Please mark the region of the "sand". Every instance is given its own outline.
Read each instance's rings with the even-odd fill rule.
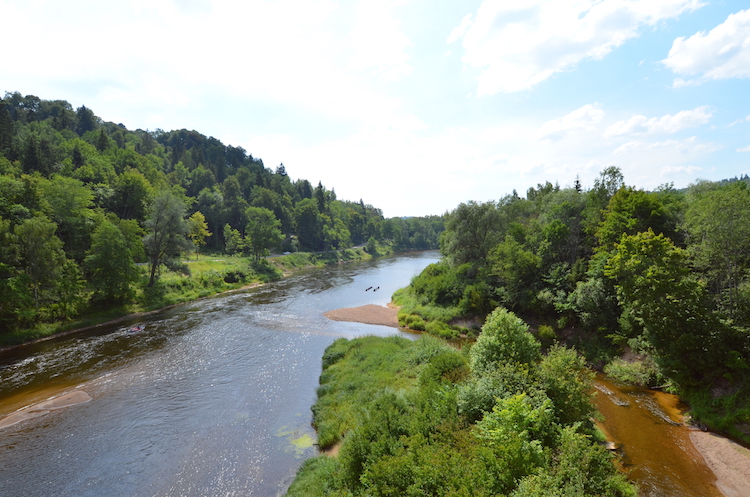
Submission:
[[[353,322],[394,327],[399,328],[397,316],[398,312],[396,308],[371,304],[353,308],[344,308],[328,311],[323,315],[332,320],[341,321]]]
[[[31,419],[45,415],[51,411],[90,401],[91,397],[85,392],[80,390],[76,390],[57,397],[28,406],[15,412],[4,418],[0,419],[0,428],[5,428],[26,420]]]
[[[696,431],[690,433],[691,440],[717,478],[716,486],[728,497],[750,497],[750,450],[728,439],[709,432]]]

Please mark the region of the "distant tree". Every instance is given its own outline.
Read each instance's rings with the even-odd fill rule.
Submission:
[[[233,229],[229,224],[225,224],[223,231],[223,234],[225,242],[225,249],[226,253],[230,254],[234,254],[243,251],[245,246],[244,241],[242,235],[239,230]]]
[[[82,106],[77,109],[76,114],[77,120],[76,131],[80,137],[87,132],[92,131],[96,129],[97,123],[96,117],[92,111],[84,106]]]
[[[163,191],[155,197],[150,209],[149,215],[145,222],[147,233],[143,240],[146,252],[150,265],[150,276],[148,286],[153,286],[156,279],[156,272],[160,265],[164,264],[176,268],[180,254],[191,249],[193,245],[186,237],[190,229],[185,218],[186,214],[186,206],[184,201],[171,191]]]
[[[253,207],[249,207],[246,212],[246,216],[248,220],[245,233],[246,244],[255,261],[258,262],[262,256],[267,255],[270,249],[276,248],[280,246],[284,238],[280,228],[282,223],[274,216],[273,212],[265,208]]]
[[[212,234],[209,230],[204,216],[200,211],[196,211],[193,215],[191,215],[188,221],[189,227],[189,231],[188,236],[196,247],[196,249],[206,244],[206,238],[210,237]]]
[[[147,210],[153,190],[153,188],[150,183],[141,172],[133,169],[128,169],[118,176],[114,185],[114,191],[110,201],[111,210],[122,219],[132,219],[141,220],[145,219]]]
[[[304,249],[314,251],[323,249],[323,240],[321,234],[322,223],[320,214],[315,200],[307,198],[298,203],[295,208],[295,223],[297,227],[297,232],[300,243]]]
[[[7,108],[7,104],[2,100],[0,100],[0,154],[8,154],[11,146],[13,134],[13,124],[11,114]]]
[[[47,218],[33,217],[16,226],[14,230],[21,249],[21,257],[30,281],[35,302],[38,303],[40,299],[40,289],[46,286],[52,286],[58,275],[59,269],[64,261],[63,244],[55,234],[57,226]]]
[[[670,239],[674,238],[675,227],[670,224],[658,195],[629,187],[622,187],[612,196],[606,208],[602,213],[603,219],[596,233],[600,246],[609,251],[623,234],[634,234],[652,229],[658,234],[662,233]]]
[[[445,231],[441,239],[440,247],[443,254],[457,265],[470,262],[483,264],[489,252],[499,241],[500,215],[494,202],[480,203],[471,201],[459,205],[448,217],[445,222]]]
[[[94,300],[117,303],[128,300],[133,294],[131,284],[138,280],[138,272],[127,239],[120,229],[114,224],[105,219],[93,233],[92,245],[86,256],[84,264],[90,274],[91,285],[94,291]]]

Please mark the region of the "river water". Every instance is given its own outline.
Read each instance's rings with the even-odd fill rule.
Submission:
[[[301,272],[285,280],[249,290],[190,303],[135,321],[23,347],[0,354],[0,418],[38,401],[80,389],[93,398],[88,402],[67,407],[0,429],[0,496],[272,496],[283,494],[304,458],[315,454],[311,415],[324,349],[337,338],[372,334],[387,335],[399,332],[387,327],[331,321],[321,315],[331,309],[369,304],[385,305],[394,291],[409,284],[411,277],[439,258],[438,252],[424,252]],[[145,324],[145,330],[132,334],[128,330],[134,324]],[[364,289],[380,286],[376,293]]]

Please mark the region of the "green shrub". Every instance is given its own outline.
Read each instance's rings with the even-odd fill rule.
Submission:
[[[538,336],[543,348],[547,348],[553,343],[557,340],[557,336],[554,330],[551,326],[547,325],[540,325],[538,328]]]
[[[487,319],[480,335],[470,351],[471,369],[476,374],[481,374],[504,363],[530,364],[540,358],[540,343],[530,334],[528,325],[513,313],[503,308],[497,308]]]
[[[425,327],[425,331],[430,334],[443,338],[454,338],[458,337],[458,331],[450,326],[440,321],[431,321],[426,323]]]

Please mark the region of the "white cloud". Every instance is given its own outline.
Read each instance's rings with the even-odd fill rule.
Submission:
[[[473,17],[466,16],[448,38],[448,43],[462,38],[465,52],[463,60],[466,65],[480,70],[478,93],[482,95],[525,90],[547,79],[555,73],[567,70],[586,59],[600,59],[630,39],[638,36],[640,27],[654,25],[663,20],[676,17],[684,12],[697,9],[704,4],[699,0],[519,0],[511,3],[506,0],[484,0]]]
[[[740,148],[737,149],[737,152],[750,152],[750,145],[748,145],[748,146]]]
[[[635,153],[647,150],[662,149],[669,149],[676,153],[683,154],[699,154],[707,153],[719,150],[721,147],[714,143],[700,141],[696,135],[688,138],[679,140],[667,140],[658,142],[632,141],[626,143],[615,150],[613,154]]]
[[[677,174],[681,174],[694,176],[703,169],[696,166],[673,166],[665,166],[661,168],[661,176],[667,176]]]
[[[702,81],[731,78],[750,78],[750,10],[744,10],[733,14],[729,15],[725,21],[707,33],[702,31],[688,38],[682,37],[675,39],[667,57],[662,62],[676,73],[683,75],[700,75],[698,80],[686,81],[680,78],[675,78],[674,87],[680,87]]]
[[[664,133],[671,134],[687,128],[696,127],[709,121],[713,114],[708,106],[702,106],[691,110],[681,111],[674,115],[667,115],[657,118],[656,117],[648,118],[642,115],[636,115],[627,120],[619,121],[607,128],[604,135],[609,137],[633,134],[654,133]]]
[[[551,140],[558,140],[564,137],[568,133],[574,130],[590,130],[595,129],[595,125],[601,121],[605,114],[599,103],[585,105],[562,117],[545,122],[541,127],[538,134],[539,138]]]
[[[358,6],[357,20],[350,33],[352,55],[350,59],[350,66],[357,70],[371,69],[380,77],[387,80],[395,81],[408,74],[412,71],[412,67],[408,64],[409,55],[405,51],[412,45],[409,39],[401,30],[397,18],[393,15],[391,2],[380,0],[362,0]]]

